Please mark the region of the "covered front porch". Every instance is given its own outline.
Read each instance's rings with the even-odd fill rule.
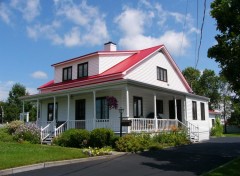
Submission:
[[[169,130],[176,127],[188,129],[190,126],[186,119],[186,99],[185,95],[178,92],[171,91],[166,89],[161,89],[150,86],[147,87],[145,84],[129,83],[114,84],[97,88],[84,88],[69,92],[61,92],[45,94],[34,97],[33,95],[31,101],[36,101],[37,111],[37,119],[36,123],[41,129],[43,141],[49,135],[57,136],[67,129],[75,128],[82,129],[86,129],[90,131],[96,128],[110,128],[116,133],[120,133],[120,117],[122,114],[123,119],[132,121],[129,126],[124,126],[122,130],[123,133],[137,132],[157,132]],[[117,108],[109,108],[106,97],[114,97],[117,101]],[[123,113],[119,114],[119,108],[123,109]]]

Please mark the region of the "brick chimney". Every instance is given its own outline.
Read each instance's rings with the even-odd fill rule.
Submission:
[[[116,44],[110,41],[104,44],[104,51],[116,51],[117,49]]]

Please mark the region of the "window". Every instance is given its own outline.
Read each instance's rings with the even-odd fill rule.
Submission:
[[[72,79],[72,67],[65,67],[67,68],[63,68],[63,81],[73,80]]]
[[[78,78],[81,78],[89,76],[88,75],[88,63],[81,63],[83,64],[78,64]]]
[[[156,106],[157,110],[157,115],[162,114],[163,114],[163,100],[156,100],[156,104],[157,108]]]
[[[48,110],[47,114],[48,112],[47,117],[47,121],[53,121],[54,117],[54,112],[53,114],[54,110],[54,103],[49,103],[48,106]],[[58,110],[58,105],[56,102],[55,107],[55,118],[57,122],[58,116],[58,112],[57,114]]]
[[[163,68],[159,67],[157,67],[157,80],[158,80],[166,82],[168,81],[167,76],[167,70]]]
[[[193,120],[197,120],[197,105],[196,101],[192,101],[192,114]]]
[[[201,103],[201,120],[205,120],[205,107],[204,103]]]
[[[134,118],[138,118],[143,115],[143,110],[142,103],[143,105],[142,98],[143,97],[133,97],[133,108]]]
[[[96,118],[99,119],[109,119],[109,108],[107,102],[106,97],[99,97],[101,98],[97,98],[96,101]]]

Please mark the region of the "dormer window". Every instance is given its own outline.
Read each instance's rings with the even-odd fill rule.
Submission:
[[[73,80],[72,79],[72,66],[64,68],[63,69],[63,81]]]
[[[78,64],[78,78],[81,78],[89,76],[88,75],[88,63],[86,62],[87,63]]]
[[[159,67],[157,67],[157,80],[164,81],[162,82],[167,82],[168,81],[167,76],[167,70],[163,68]]]

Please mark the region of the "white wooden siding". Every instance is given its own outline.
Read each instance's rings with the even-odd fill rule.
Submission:
[[[77,60],[71,63],[66,64],[58,66],[57,65],[54,69],[54,82],[57,83],[62,82],[62,72],[63,68],[72,66],[72,80],[77,79],[77,73],[78,67],[77,69],[78,64],[79,64],[83,63],[88,62],[88,76],[90,76],[95,75],[99,73],[99,61],[98,57],[90,57],[92,58],[81,60]]]
[[[75,104],[76,100],[85,99],[86,103],[86,119],[90,119],[92,120],[94,115],[93,112],[93,94],[91,93],[86,93],[88,94],[83,94],[75,95],[71,96],[70,103],[70,115],[69,120],[75,120]],[[67,119],[67,96],[65,97],[56,98],[56,103],[58,103],[58,121],[66,121]],[[50,99],[48,100],[42,101],[41,106],[41,116],[40,121],[47,121],[47,115],[48,103],[53,103],[53,97],[51,101]],[[110,96],[114,96],[118,100],[119,106],[121,103],[121,91],[111,91],[109,95],[109,92],[96,92],[96,99],[97,97]],[[109,118],[119,118],[119,113],[118,109],[111,109],[109,112]]]
[[[158,52],[158,53],[145,60],[139,64],[134,68],[128,72],[126,76],[123,78],[128,79],[130,79],[150,84],[170,89],[184,92],[188,92],[180,78],[176,72],[172,67],[172,66],[168,60],[162,53]],[[167,69],[168,82],[165,82],[157,80],[157,66],[162,68]]]
[[[117,64],[125,59],[131,55],[129,54],[123,54],[125,55],[120,55],[104,56],[100,56],[99,59],[99,74],[103,72]]]

